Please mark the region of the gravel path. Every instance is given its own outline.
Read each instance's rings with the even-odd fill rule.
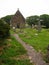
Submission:
[[[27,51],[28,57],[29,55],[30,62],[34,63],[34,65],[48,65],[46,63],[42,58],[41,54],[36,52],[34,48],[31,46],[27,44],[23,41],[22,41],[18,35],[16,34],[14,34],[14,36],[18,41],[19,42],[20,42]]]

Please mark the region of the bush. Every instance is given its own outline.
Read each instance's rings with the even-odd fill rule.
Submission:
[[[9,29],[10,31],[10,26],[5,22],[6,21],[0,20],[0,39],[6,38],[10,36]]]

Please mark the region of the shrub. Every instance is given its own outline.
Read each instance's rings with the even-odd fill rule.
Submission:
[[[4,21],[0,19],[0,39],[3,38],[1,39],[9,37],[10,36],[9,29],[10,31],[10,26]]]

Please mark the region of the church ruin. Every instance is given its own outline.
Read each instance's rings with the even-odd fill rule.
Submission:
[[[10,22],[11,26],[11,27],[20,28],[24,28],[25,26],[25,19],[19,10],[19,8],[16,13],[15,12],[15,16],[14,14]]]

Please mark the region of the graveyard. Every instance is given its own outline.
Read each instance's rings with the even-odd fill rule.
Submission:
[[[46,53],[46,49],[49,43],[49,29],[42,29],[40,33],[37,33],[39,32],[35,29],[29,28],[25,28],[27,29],[22,29],[22,33],[19,32],[19,30],[16,30],[16,32],[20,37],[22,40],[26,42],[26,44],[28,44],[34,47],[37,51],[42,51],[40,52]]]
[[[32,16],[28,17],[25,19],[19,10],[13,15],[9,15],[2,18],[1,17],[0,24],[0,64],[3,65],[43,65],[41,64],[46,65],[47,65],[48,62],[49,64],[49,17],[48,19],[49,15],[45,14],[47,15],[41,15],[40,17],[35,15],[36,16]],[[39,62],[38,60],[39,58]],[[45,17],[47,18],[44,18]]]

